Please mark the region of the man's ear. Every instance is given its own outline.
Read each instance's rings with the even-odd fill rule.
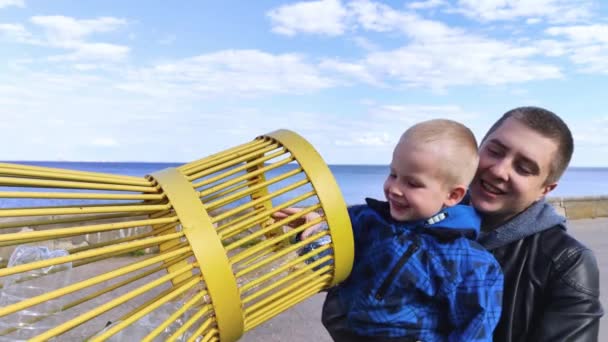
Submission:
[[[466,194],[467,190],[467,187],[463,185],[457,185],[450,190],[446,199],[444,202],[444,206],[450,207],[460,203]]]
[[[548,184],[544,185],[543,185],[541,194],[538,196],[537,200],[539,200],[543,197],[545,196],[552,191],[557,187],[557,183],[556,182]]]

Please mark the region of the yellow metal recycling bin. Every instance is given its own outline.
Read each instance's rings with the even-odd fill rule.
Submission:
[[[0,271],[1,293],[35,287],[43,292],[5,303],[0,308],[0,322],[16,322],[0,329],[0,339],[63,340],[119,340],[119,336],[142,340],[211,341],[237,341],[243,334],[316,293],[345,279],[350,271],[353,259],[353,239],[345,203],[330,170],[310,144],[296,133],[280,130],[259,137],[250,142],[184,165],[155,172],[145,178],[12,164],[0,164],[0,201],[4,201],[0,213]],[[65,248],[65,255],[7,267],[7,259],[18,246],[46,246],[49,251]],[[294,236],[308,227],[323,222],[330,228],[294,244]],[[302,256],[295,251],[325,235],[330,235],[333,241]],[[292,228],[286,225],[313,211],[320,213],[320,219]],[[288,207],[298,207],[304,210],[276,222],[271,215]],[[26,207],[19,203],[35,201],[41,205]],[[48,303],[58,304],[49,310]]]

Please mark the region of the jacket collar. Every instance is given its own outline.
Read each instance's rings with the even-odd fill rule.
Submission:
[[[458,205],[443,209],[436,214],[429,218],[421,220],[403,222],[395,220],[391,217],[389,203],[385,201],[380,201],[366,197],[366,204],[389,222],[394,223],[399,226],[404,225],[418,229],[423,233],[430,234],[443,239],[453,239],[462,236],[475,240],[479,234],[481,221],[480,217],[472,206],[464,205]]]
[[[521,213],[502,225],[489,232],[483,232],[480,234],[479,241],[486,249],[490,250],[495,249],[553,227],[559,226],[566,230],[566,219],[562,216],[556,213],[555,209],[543,198],[533,204]]]

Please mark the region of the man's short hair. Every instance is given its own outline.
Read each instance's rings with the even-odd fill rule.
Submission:
[[[440,151],[442,159],[437,161],[437,167],[441,172],[441,176],[446,178],[444,181],[447,186],[463,185],[468,186],[472,180],[477,170],[479,159],[477,141],[472,131],[464,125],[456,121],[444,119],[435,119],[418,123],[411,127],[403,133],[400,141],[408,140],[414,143],[426,143],[437,144],[437,147]]]
[[[557,142],[557,150],[551,164],[549,172],[545,184],[553,183],[558,181],[568,166],[572,156],[574,148],[573,138],[570,130],[567,125],[559,116],[552,112],[543,108],[537,107],[527,106],[513,109],[507,112],[497,121],[494,124],[486,134],[481,143],[503,124],[507,119],[512,117],[543,136]]]

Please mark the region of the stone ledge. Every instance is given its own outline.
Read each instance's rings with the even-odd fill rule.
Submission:
[[[608,217],[608,196],[582,196],[580,197],[550,197],[546,200],[554,206],[558,213],[566,217],[571,220],[578,219],[604,217]]]

